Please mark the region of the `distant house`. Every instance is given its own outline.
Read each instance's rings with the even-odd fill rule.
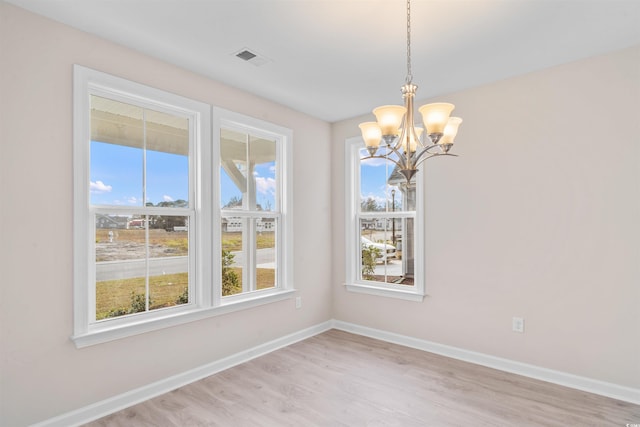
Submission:
[[[125,229],[129,228],[129,217],[125,216],[107,215],[101,214],[97,214],[96,219],[96,228],[101,229]]]
[[[261,232],[262,231],[268,232],[271,231],[275,231],[275,218],[262,218],[257,220],[257,230]]]
[[[391,230],[393,221],[391,218],[361,218],[361,229],[366,230]],[[401,230],[401,222],[396,220],[396,231]]]
[[[243,222],[241,217],[227,217],[222,219],[222,232],[239,232],[243,231]],[[256,226],[257,231],[262,232],[266,232],[275,231],[275,218],[258,218]]]
[[[137,218],[129,221],[128,222],[127,228],[136,229],[144,228],[146,220],[141,218]]]

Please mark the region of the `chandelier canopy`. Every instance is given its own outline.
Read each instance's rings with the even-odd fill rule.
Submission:
[[[418,109],[422,117],[424,127],[415,127],[414,122],[414,110],[413,101],[418,87],[412,83],[411,62],[411,13],[410,0],[407,0],[407,72],[405,83],[401,89],[404,101],[404,106],[396,105],[387,105],[378,107],[373,110],[377,122],[364,122],[359,125],[369,155],[361,159],[376,158],[382,158],[393,162],[409,182],[418,170],[417,166],[427,159],[432,157],[445,155],[456,156],[449,153],[462,120],[458,117],[449,117],[455,105],[447,103],[435,103],[423,105]],[[386,144],[380,151],[381,140]]]

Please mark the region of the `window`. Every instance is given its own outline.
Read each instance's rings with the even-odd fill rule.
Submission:
[[[346,285],[348,290],[419,301],[424,298],[423,262],[419,262],[423,253],[422,236],[422,209],[416,210],[416,206],[423,206],[422,187],[422,173],[415,174],[410,183],[397,171],[394,163],[383,159],[362,159],[368,154],[360,137],[347,139],[345,157],[346,161],[347,197],[346,239],[347,259],[347,278]]]
[[[292,291],[288,266],[283,262],[290,233],[287,207],[286,162],[291,136],[288,130],[218,109],[214,133],[224,134],[232,129],[244,131],[247,146],[245,159],[234,155],[239,147],[222,138],[211,137],[211,106],[82,67],[75,66],[74,107],[74,342],[80,347],[283,298]],[[235,166],[234,179],[244,176],[246,186],[231,194],[242,203],[232,208],[234,215],[219,210],[217,194],[226,195],[229,179],[215,165],[228,163]],[[241,235],[238,247],[226,247],[229,230]],[[235,274],[239,288],[230,293],[224,290]],[[233,125],[221,130],[220,125],[226,116],[233,116]],[[236,293],[242,294],[242,298],[221,298]],[[262,263],[263,247],[270,258]]]
[[[284,249],[292,246],[286,241],[292,238],[287,219],[290,215],[290,209],[287,205],[288,193],[285,163],[287,146],[285,142],[292,137],[289,130],[252,119],[245,118],[221,109],[214,109],[215,123],[219,139],[216,162],[219,166],[218,193],[220,219],[218,236],[222,262],[222,286],[218,293],[222,303],[240,301],[255,294],[268,294],[286,289],[285,277],[291,277],[287,270],[292,268]]]

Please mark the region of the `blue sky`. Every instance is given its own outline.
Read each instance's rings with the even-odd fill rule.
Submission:
[[[143,151],[138,148],[92,141],[91,146],[90,181],[91,189],[91,203],[96,205],[143,206]],[[163,201],[188,200],[188,160],[187,156],[147,150],[147,201],[156,204]]]
[[[391,191],[393,187],[388,187],[386,183],[388,178],[393,171],[394,163],[380,159],[369,159],[361,161],[360,171],[361,189],[361,199],[364,200],[372,196],[378,203],[382,205],[387,201],[391,202]],[[397,204],[401,202],[401,192],[396,190],[395,200]],[[360,150],[361,156],[365,156],[367,153],[366,149]]]
[[[90,166],[91,204],[96,205],[143,206],[143,187],[142,183],[143,167],[143,151],[138,148],[92,141],[91,146],[91,162]],[[155,205],[163,201],[188,200],[188,156],[147,150],[147,200]],[[391,188],[387,187],[386,182],[393,169],[393,164],[379,159],[370,159],[362,162],[361,171],[361,198],[373,197],[380,205],[391,198],[390,192]],[[275,162],[255,165],[254,174],[256,181],[257,201],[264,209],[276,207],[275,194]],[[241,192],[221,167],[220,170],[220,201],[222,206],[234,197],[241,198]],[[400,203],[400,191],[396,195],[396,201]]]
[[[143,206],[143,151],[138,148],[92,141],[91,146],[90,181],[91,205]],[[147,150],[147,200],[155,205],[163,201],[188,200],[188,156]],[[257,202],[265,209],[268,205],[275,209],[275,171],[274,162],[255,165],[254,174],[256,180]],[[220,180],[221,201],[224,206],[233,196],[241,197],[241,192],[221,167]]]

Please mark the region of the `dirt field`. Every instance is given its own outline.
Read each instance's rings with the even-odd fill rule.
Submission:
[[[117,229],[112,231],[113,235],[110,239],[109,230],[105,229],[98,229],[96,232],[96,262],[121,260],[142,259],[146,257],[145,238],[145,231],[141,229],[127,230]],[[149,230],[149,254],[150,258],[177,256],[188,255],[188,249],[187,232],[170,232],[160,229]]]

